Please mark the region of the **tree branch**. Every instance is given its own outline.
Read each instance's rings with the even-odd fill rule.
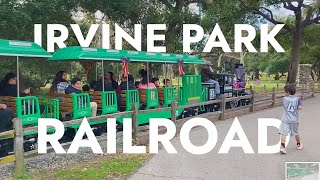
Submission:
[[[287,0],[284,2],[283,3],[284,8],[295,12],[295,11],[299,10],[299,8],[294,6],[290,0]]]
[[[303,5],[305,4],[303,4],[304,0],[298,0],[298,4],[297,9],[300,10],[302,6]]]
[[[199,3],[199,0],[189,0],[188,2],[187,0],[187,5],[194,3]]]
[[[159,0],[159,1],[170,9],[174,8],[172,4],[167,0]]]
[[[312,7],[308,5],[303,4],[302,7],[307,8],[307,14],[305,20],[310,20],[312,17]]]
[[[259,10],[253,10],[253,14],[256,14],[261,16],[270,22],[276,25],[277,24],[284,24],[284,28],[288,30],[289,31],[291,31],[291,27],[283,22],[277,21],[274,17],[272,11],[266,8],[263,7],[261,8],[269,12],[270,15],[265,14]]]
[[[302,22],[302,26],[305,27],[312,24],[320,24],[320,16],[318,16],[313,19],[307,19]]]
[[[248,4],[247,6],[243,0],[239,0],[242,5],[244,6],[250,11],[254,14],[259,15],[264,18],[270,22],[274,24],[284,24],[284,28],[288,30],[289,31],[293,30],[291,28],[291,27],[283,22],[278,21],[275,19],[271,10],[267,8],[263,7],[257,8],[248,6]],[[268,12],[270,14],[268,15],[259,10],[260,9],[262,9]]]

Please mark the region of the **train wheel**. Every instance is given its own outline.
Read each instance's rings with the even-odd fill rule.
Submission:
[[[7,139],[5,140],[1,140],[0,143],[0,150],[1,148],[0,154],[0,158],[3,157],[10,155],[12,155],[14,152],[14,144],[13,139]]]
[[[239,102],[236,100],[234,100],[230,102],[230,106],[231,108],[235,108],[239,106]]]
[[[102,133],[100,125],[95,125],[91,127],[92,131],[93,131],[95,136],[100,136]]]
[[[24,147],[24,151],[26,152],[28,151],[35,150],[37,147],[37,138],[33,137],[34,138],[29,138],[24,140],[24,145],[23,143]]]
[[[123,130],[123,124],[119,122],[118,121],[117,128],[117,132],[122,132]]]

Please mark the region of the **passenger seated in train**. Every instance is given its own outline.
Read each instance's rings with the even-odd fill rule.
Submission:
[[[171,81],[168,79],[163,79],[163,81],[164,87],[168,87],[171,86]]]
[[[13,111],[7,108],[8,107],[4,104],[0,104],[0,133],[3,132],[10,130],[14,129],[13,128],[12,117],[13,119]]]
[[[96,91],[103,91],[103,84],[101,79],[100,81],[96,82],[96,83],[93,88],[95,92]],[[112,85],[112,83],[108,82],[104,82],[104,91],[113,91],[114,89]]]
[[[120,85],[118,86],[117,93],[120,94],[121,92],[121,90],[132,90],[136,89],[134,83],[134,79],[133,75],[128,75],[128,78],[123,76],[122,77],[122,81]],[[127,81],[128,79],[128,83]]]
[[[65,94],[74,94],[72,93],[77,94],[82,93],[81,89],[82,85],[82,83],[80,79],[78,78],[73,78],[71,81],[71,85],[65,90]],[[92,112],[92,117],[96,117],[97,113],[97,103],[95,102],[90,102],[90,104]]]
[[[64,94],[66,89],[70,85],[67,80],[67,72],[63,71],[59,71],[55,76],[54,81],[53,79],[52,85],[50,89],[50,92],[53,93]]]
[[[10,73],[6,74],[2,81],[1,80],[0,87],[0,96],[6,96],[17,97],[17,76],[13,73]],[[30,88],[27,88],[23,90],[20,94],[21,97],[26,96],[30,93]]]
[[[90,82],[90,83],[83,86],[82,89],[84,91],[94,91],[94,86],[96,85],[97,81],[93,80],[91,81]]]
[[[147,71],[143,69],[142,69],[139,71],[139,75],[140,73],[142,79],[141,80],[139,84],[138,89],[145,89],[152,88],[156,88],[156,87],[153,83],[149,82],[148,83]]]
[[[244,82],[239,79],[236,80],[238,81],[235,81],[233,85],[236,91],[234,92],[236,95],[237,96],[242,95],[246,95],[247,93],[245,91],[246,86],[246,82]]]
[[[239,78],[234,84],[234,87],[237,88],[245,88],[246,86],[246,82],[242,82]]]
[[[159,78],[152,78],[151,81],[156,87],[159,87]]]
[[[138,89],[140,82],[141,81],[136,81],[135,84],[134,84],[136,89]]]
[[[18,97],[17,90],[17,76],[13,73],[7,73],[1,82],[0,85],[0,96],[7,96],[14,97]],[[30,95],[30,88],[26,88],[24,91],[20,92],[19,96],[22,97]],[[45,110],[45,106],[44,105],[40,105],[40,113],[42,114],[44,111]]]
[[[133,75],[128,75],[128,77],[124,77],[124,75],[122,75],[122,80],[119,86],[118,87],[117,92],[116,90],[117,94],[118,107],[120,110],[121,106],[121,91],[124,90],[132,90],[136,89],[134,82],[134,79]]]
[[[206,83],[214,84],[215,88],[215,97],[219,97],[220,93],[220,87],[219,82],[212,79],[213,75],[213,73],[208,69],[203,68],[202,70],[201,68],[201,74],[202,80],[205,84]]]
[[[86,85],[82,86],[82,91],[86,92],[91,90],[90,85],[88,84],[84,84]]]
[[[115,80],[113,72],[107,72],[107,74],[106,72],[104,76],[105,78],[105,82],[106,82],[111,84],[114,90],[116,90],[118,87],[118,82]]]

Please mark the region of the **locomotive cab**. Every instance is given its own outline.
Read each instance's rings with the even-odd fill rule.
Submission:
[[[220,86],[220,94],[224,94],[227,98],[233,96],[233,83],[234,75],[226,73],[216,73],[218,74],[214,74],[213,79],[214,77],[214,80],[218,81]]]

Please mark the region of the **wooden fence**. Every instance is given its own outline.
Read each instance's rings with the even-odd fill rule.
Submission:
[[[255,93],[251,86],[250,89],[250,95],[227,98],[222,94],[220,99],[189,105],[177,106],[176,100],[172,102],[171,107],[153,109],[149,110],[139,110],[134,105],[132,111],[121,112],[113,114],[104,115],[93,118],[88,118],[88,122],[95,122],[107,119],[108,118],[115,118],[128,115],[132,116],[132,136],[134,140],[148,141],[148,126],[138,126],[137,120],[138,114],[141,114],[153,112],[160,112],[170,110],[172,115],[171,120],[176,123],[177,132],[179,132],[183,124],[192,117],[179,120],[178,121],[175,115],[177,109],[181,109],[201,106],[216,103],[220,104],[220,111],[210,112],[199,115],[196,117],[207,117],[212,121],[223,120],[245,114],[281,105],[284,94],[284,90],[276,91],[275,86],[271,92],[267,92]],[[23,147],[23,133],[27,133],[38,132],[38,126],[23,128],[21,120],[17,118],[13,119],[14,125],[14,130],[4,132],[0,134],[0,140],[12,138],[14,139],[14,154],[6,157],[0,158],[0,165],[12,162],[14,162],[14,174],[19,175],[25,172],[25,157],[34,156],[38,155],[36,150],[25,153]],[[296,95],[301,97],[303,99],[314,97],[316,93],[320,93],[320,84],[317,85],[313,84],[298,86]],[[244,99],[250,99],[250,104],[231,109],[226,109],[226,103],[233,101],[239,101]],[[74,125],[81,124],[83,119],[78,119],[64,122],[63,121],[64,127],[69,127]],[[70,145],[71,142],[65,144],[65,148]],[[160,126],[159,131],[166,131]],[[141,134],[146,133],[145,136]],[[105,140],[104,138],[99,140]],[[117,134],[123,133],[121,132]]]

